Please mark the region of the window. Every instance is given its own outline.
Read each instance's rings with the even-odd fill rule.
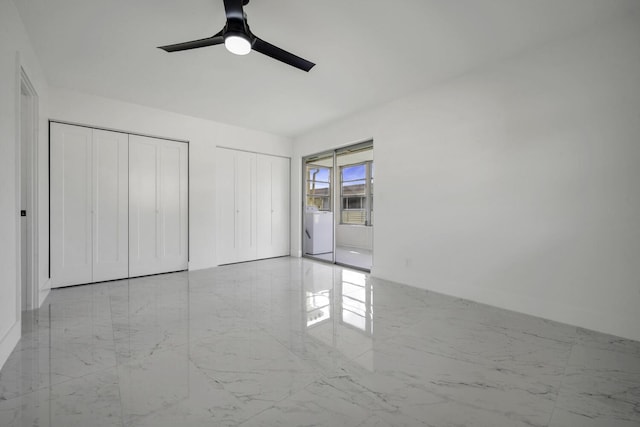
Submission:
[[[306,206],[315,206],[321,211],[331,211],[331,168],[312,165],[307,165],[306,182]]]
[[[341,224],[372,226],[373,198],[373,164],[370,160],[362,163],[340,166],[341,190]]]

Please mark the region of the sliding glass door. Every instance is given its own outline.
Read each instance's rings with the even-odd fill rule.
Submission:
[[[336,151],[335,162],[337,179],[339,183],[339,212],[335,227],[336,244],[335,257],[335,263],[370,270],[372,265],[373,233],[373,178],[374,174],[373,153],[372,143],[368,143],[344,148]]]
[[[334,152],[308,157],[303,160],[304,182],[304,187],[303,238],[303,255],[326,261],[334,262],[334,214],[333,210]]]
[[[373,155],[373,142],[367,142],[312,156],[303,159],[304,182],[303,231],[303,256],[314,258],[367,270],[371,270],[372,260],[374,212],[373,203],[374,170]]]

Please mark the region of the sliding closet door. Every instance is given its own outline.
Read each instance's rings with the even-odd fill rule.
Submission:
[[[183,270],[188,268],[188,198],[187,144],[154,138],[130,135],[129,148],[129,228],[129,273],[130,277]]]
[[[289,178],[290,174],[289,159],[280,157],[257,154],[257,224],[256,228],[257,240],[257,258],[265,258],[289,255],[289,217],[290,213],[289,206]]]
[[[50,141],[50,224],[51,287],[57,287],[92,282],[92,129],[83,127],[52,123]]]
[[[128,277],[128,134],[93,129],[93,199],[92,203],[93,219],[93,282],[119,279]]]

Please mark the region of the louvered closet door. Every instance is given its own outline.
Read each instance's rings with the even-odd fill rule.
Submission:
[[[126,134],[93,129],[93,187],[93,234],[93,282],[119,279],[128,277],[128,140],[129,136]]]
[[[131,135],[129,145],[129,275],[133,277],[188,269],[188,144],[154,138]]]
[[[92,166],[92,129],[83,127],[52,123],[50,141],[50,227],[51,287],[58,287],[92,282]]]

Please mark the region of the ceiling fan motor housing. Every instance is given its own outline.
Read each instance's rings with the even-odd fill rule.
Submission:
[[[246,20],[229,19],[223,31],[223,34],[225,38],[229,36],[235,36],[242,37],[250,41],[251,44],[253,45],[255,38],[251,32],[248,25]]]

